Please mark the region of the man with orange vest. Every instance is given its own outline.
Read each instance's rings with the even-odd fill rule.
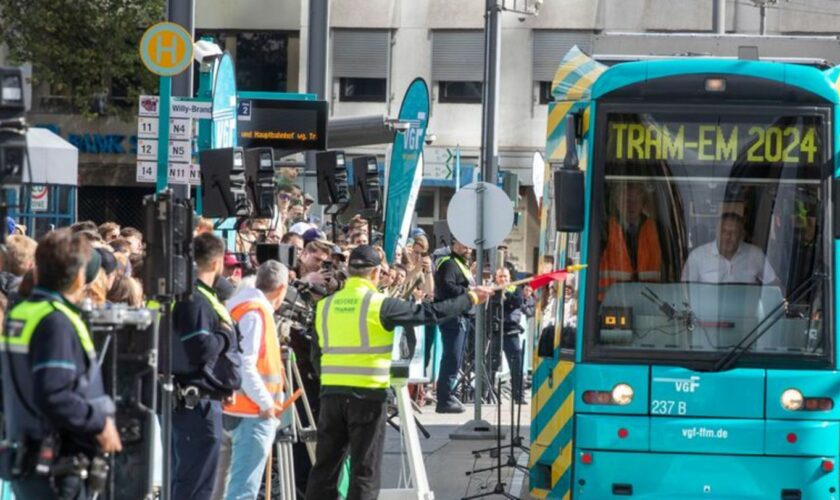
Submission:
[[[607,238],[600,262],[599,287],[599,299],[603,297],[609,287],[615,282],[658,282],[661,278],[661,249],[655,221],[647,218],[643,212],[645,195],[643,185],[632,183],[624,187],[622,202],[616,204],[618,208],[617,214],[609,217]]]
[[[231,457],[227,480],[227,499],[255,499],[258,493],[267,458],[275,437],[283,394],[284,373],[276,325],[273,314],[282,304],[287,291],[288,281],[288,269],[278,261],[268,260],[257,268],[255,288],[247,287],[237,292],[226,304],[241,333],[242,363],[240,367],[242,386],[236,393],[233,403],[224,405],[225,428],[229,433],[231,441]]]

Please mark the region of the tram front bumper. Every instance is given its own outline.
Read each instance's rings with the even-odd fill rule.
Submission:
[[[796,457],[698,454],[621,452],[577,449],[575,453],[574,478],[572,484],[573,497],[577,499],[603,499],[629,496],[648,499],[734,498],[743,499],[776,499],[789,500],[819,498],[838,499],[838,474],[833,465],[829,471],[826,462],[837,464],[837,457]]]

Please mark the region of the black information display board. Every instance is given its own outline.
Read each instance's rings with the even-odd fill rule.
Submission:
[[[325,101],[252,99],[241,99],[239,103],[237,124],[238,146],[245,148],[266,147],[288,151],[325,150],[326,146],[327,113],[329,104]]]

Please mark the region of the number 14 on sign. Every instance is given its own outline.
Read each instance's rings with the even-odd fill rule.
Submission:
[[[200,170],[198,164],[184,163],[170,163],[168,167],[168,182],[171,184],[181,184],[200,185]],[[156,181],[157,163],[153,161],[137,161],[136,180],[139,183],[153,183]]]

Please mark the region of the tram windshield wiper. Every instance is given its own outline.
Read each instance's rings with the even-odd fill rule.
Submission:
[[[695,326],[695,316],[688,303],[684,303],[684,309],[678,310],[675,305],[662,300],[650,287],[645,287],[640,295],[658,307],[659,311],[663,313],[670,321],[680,321],[684,322],[684,328],[689,332],[693,331]]]
[[[737,361],[745,353],[768,331],[784,316],[788,304],[795,303],[813,290],[817,284],[828,276],[823,272],[816,272],[798,286],[786,297],[780,302],[745,336],[719,359],[715,363],[710,371],[717,372],[730,369]]]

